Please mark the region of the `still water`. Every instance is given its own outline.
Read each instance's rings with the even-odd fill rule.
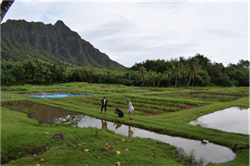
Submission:
[[[199,124],[205,127],[210,128],[217,129],[229,132],[239,133],[244,134],[248,134],[249,136],[249,129],[248,114],[250,110],[250,108],[230,107],[232,108],[229,108],[219,111],[199,117],[198,119],[189,123],[194,125]]]
[[[50,120],[59,117],[70,115],[70,116],[75,115],[76,115],[76,113],[67,111],[54,107],[48,106],[33,102],[27,101],[11,101],[6,102],[2,102],[1,104],[1,107],[5,107],[11,110],[22,112],[26,112],[29,118],[31,118],[35,119],[39,121],[39,123],[43,123],[48,124],[48,120]]]
[[[90,117],[85,118],[82,118],[80,122],[78,123],[78,127],[82,128],[85,127],[93,127],[112,130],[117,134],[119,134],[130,137],[153,138],[151,139],[157,140],[168,143],[177,147],[178,148],[183,148],[183,150],[187,153],[188,153],[192,150],[194,150],[196,157],[197,160],[202,159],[204,162],[206,164],[210,162],[217,163],[221,163],[226,162],[232,160],[237,156],[232,151],[232,150],[226,147],[218,145],[211,143],[204,144],[200,141],[182,138],[178,137],[174,137],[157,133],[122,124],[94,118]]]

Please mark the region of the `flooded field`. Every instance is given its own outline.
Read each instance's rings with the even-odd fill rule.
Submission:
[[[31,118],[35,119],[39,121],[39,123],[49,124],[49,120],[51,120],[58,117],[65,117],[69,115],[71,116],[76,115],[76,113],[67,111],[54,107],[44,105],[33,102],[27,101],[11,101],[6,102],[2,102],[1,104],[1,107],[5,107],[11,110],[27,113],[28,117]]]
[[[245,134],[248,134],[249,136],[249,127],[248,116],[250,109],[250,108],[231,107],[231,108],[226,109],[219,111],[217,111],[213,113],[199,117],[198,119],[189,123],[190,124],[195,125],[199,124],[205,127],[210,128],[217,129],[229,132]]]

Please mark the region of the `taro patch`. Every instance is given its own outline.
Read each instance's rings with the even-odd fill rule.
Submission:
[[[117,107],[123,110],[127,110],[127,104],[126,99],[130,99],[135,109],[134,114],[146,115],[150,113],[157,114],[161,113],[165,111],[172,112],[179,111],[182,109],[187,107],[187,105],[193,105],[197,106],[200,104],[197,102],[183,101],[167,99],[155,99],[149,98],[145,99],[145,97],[133,96],[126,95],[122,96],[118,96],[120,97],[114,96],[109,96],[107,97],[108,101],[108,109],[113,109]],[[52,100],[66,103],[71,104],[86,106],[95,107],[99,109],[100,105],[101,105],[101,101],[100,97],[88,96],[90,97],[81,97],[69,99],[66,100],[57,98],[58,99],[52,99]]]
[[[145,94],[145,96],[165,97],[176,98],[190,99],[195,100],[209,101],[214,102],[218,101],[219,102],[227,102],[231,101],[236,100],[243,97],[247,97],[249,95],[243,94],[231,94],[219,93],[201,92],[192,92],[180,93],[176,92],[178,93],[163,93],[149,94]]]

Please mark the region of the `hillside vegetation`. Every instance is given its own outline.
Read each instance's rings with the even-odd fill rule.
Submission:
[[[58,20],[54,25],[50,24],[45,24],[41,22],[28,22],[24,20],[7,20],[7,22],[1,24],[1,55],[2,59],[8,60],[10,58],[16,61],[21,61],[29,60],[34,58],[44,62],[55,63],[68,66],[71,65],[83,66],[102,67],[115,67],[123,69],[125,67],[118,63],[110,59],[106,54],[99,51],[98,49],[94,48],[92,44],[82,39],[79,34],[73,31],[63,23],[63,21]]]

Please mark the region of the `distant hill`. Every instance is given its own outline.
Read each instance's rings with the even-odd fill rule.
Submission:
[[[122,69],[126,67],[110,59],[106,54],[101,52],[88,42],[82,39],[77,33],[72,31],[61,20],[57,21],[54,25],[50,24],[45,24],[41,22],[28,22],[24,20],[8,20],[7,22],[1,24],[1,59],[7,59],[11,58],[15,61],[22,61],[31,59],[35,58],[45,62],[52,63],[56,63],[60,65],[75,65],[80,66],[103,67],[114,67]]]

